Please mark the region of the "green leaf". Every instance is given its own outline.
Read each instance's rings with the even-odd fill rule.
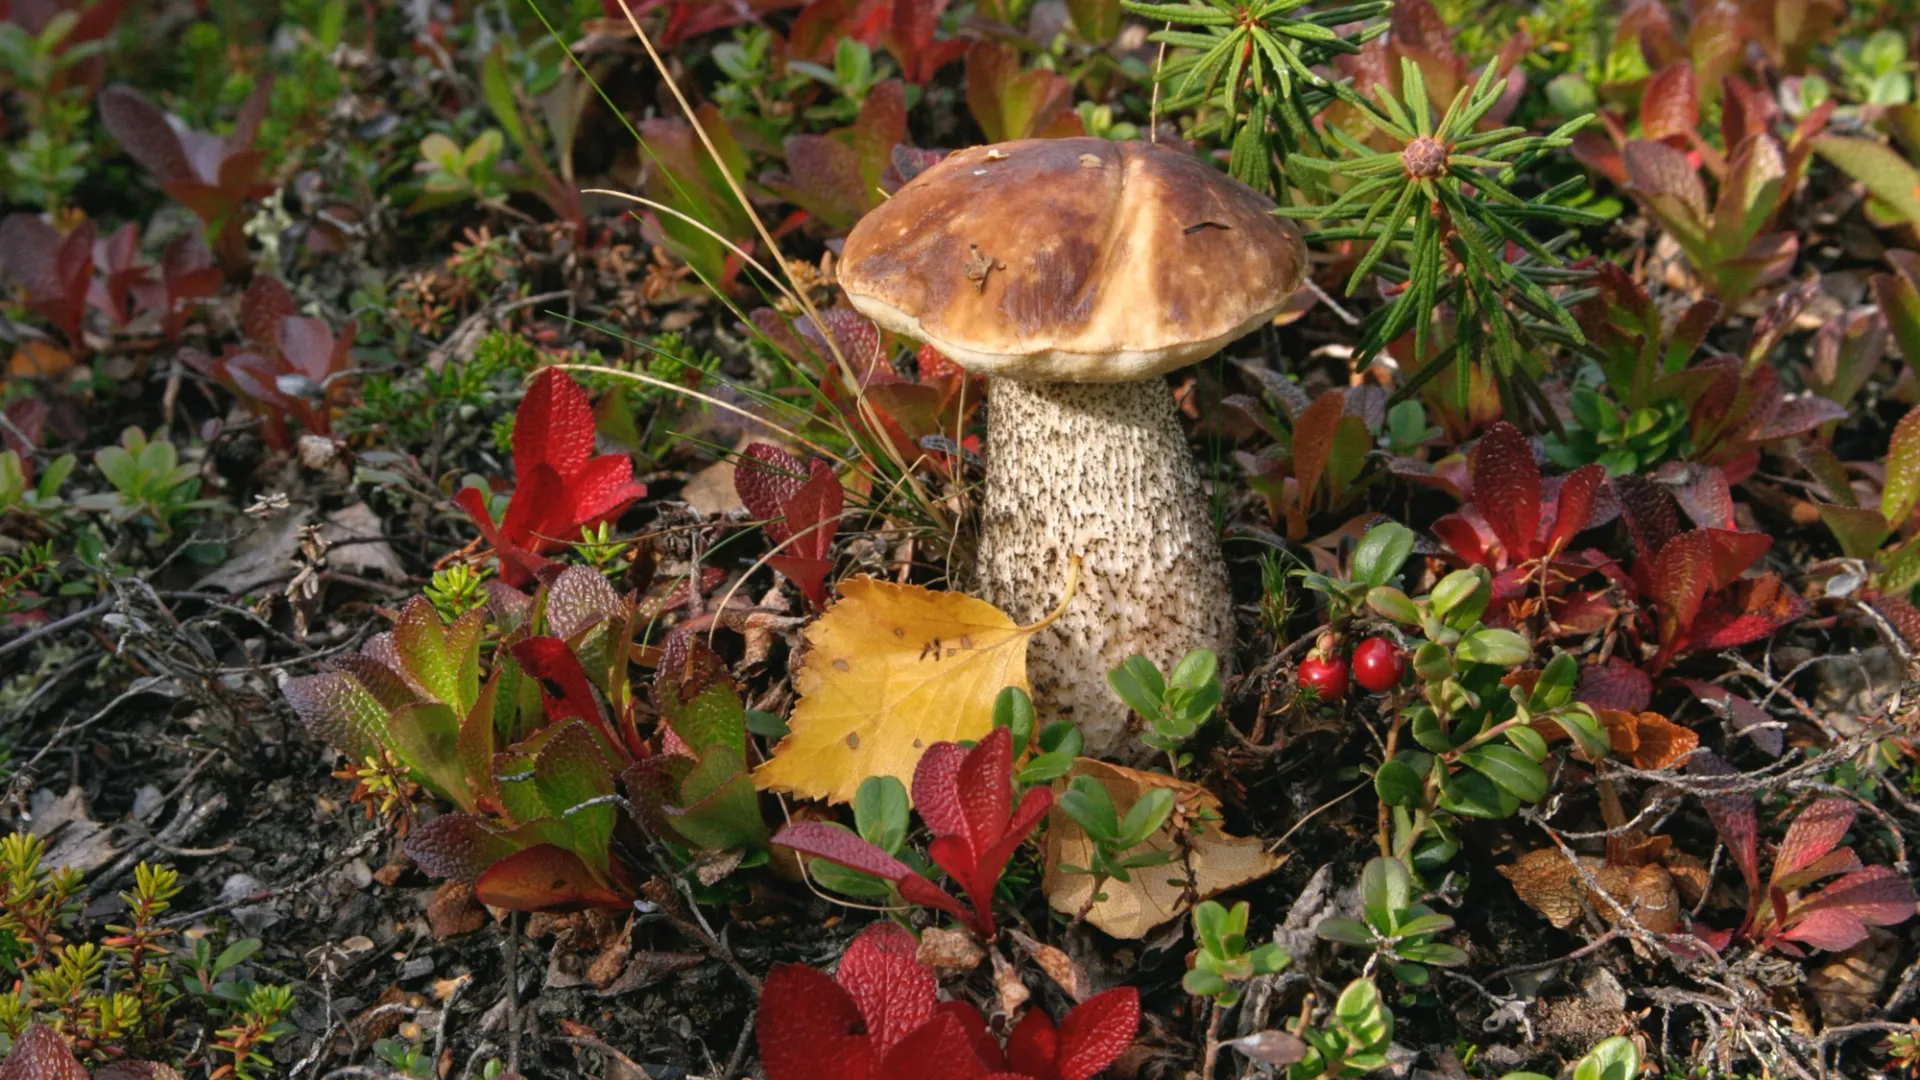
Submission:
[[[467,791],[466,772],[458,753],[460,718],[449,705],[435,702],[422,702],[395,710],[389,719],[387,731],[388,745],[396,755],[414,771],[425,785],[443,797],[464,804],[471,798]]]
[[[1374,938],[1372,931],[1364,924],[1355,920],[1342,918],[1327,918],[1321,920],[1315,927],[1315,934],[1324,940],[1360,946],[1370,946]]]
[[[1528,699],[1528,707],[1535,712],[1544,712],[1559,708],[1571,701],[1578,683],[1579,665],[1573,654],[1558,649],[1543,670]]]
[[[897,854],[904,845],[909,824],[908,817],[910,802],[906,787],[896,776],[868,776],[857,789],[853,805],[857,833],[871,844],[891,854]]]
[[[605,758],[601,739],[581,720],[571,719],[554,729],[534,760],[534,784],[551,815],[566,825],[567,847],[589,867],[604,875],[610,860],[609,846],[616,818],[617,808],[609,801],[601,801],[614,794],[613,764]]]
[[[1009,728],[1013,744],[1013,754],[1017,758],[1023,754],[1032,740],[1036,722],[1035,714],[1031,699],[1022,688],[1015,686],[1003,687],[996,697],[993,706],[993,726]]]
[[[1530,759],[1536,762],[1544,762],[1548,754],[1548,748],[1543,737],[1528,726],[1516,725],[1505,730],[1506,736],[1511,743]]]
[[[1411,808],[1420,804],[1424,789],[1424,779],[1406,762],[1396,759],[1384,762],[1376,773],[1374,783],[1376,793],[1381,800],[1389,805]]]
[[[1370,585],[1384,585],[1393,580],[1413,552],[1413,530],[1396,522],[1390,521],[1367,530],[1366,535],[1361,537],[1359,546],[1353,549],[1353,575],[1355,581],[1363,581]]]
[[[1082,776],[1074,778],[1066,792],[1062,793],[1058,800],[1059,807],[1094,840],[1112,842],[1119,834],[1120,829],[1118,815],[1110,795],[1102,784],[1090,777]]]
[[[1635,1080],[1641,1073],[1641,1058],[1637,1048],[1630,1039],[1615,1035],[1604,1040],[1580,1060],[1574,1069],[1573,1080]]]
[[[1336,1001],[1334,1013],[1339,1026],[1348,1034],[1355,1050],[1378,1052],[1390,1042],[1393,1030],[1392,1017],[1381,1001],[1377,990],[1369,980],[1358,979],[1348,985]]]
[[[1141,655],[1134,655],[1107,673],[1110,688],[1135,712],[1152,723],[1161,716],[1166,692],[1166,684],[1161,674],[1152,661]]]
[[[673,830],[697,847],[717,851],[740,849],[765,850],[770,834],[759,806],[759,796],[740,752],[728,746],[717,746],[697,764],[682,783],[682,793],[687,805],[666,810],[666,817]]]
[[[759,710],[747,710],[744,715],[744,725],[749,732],[767,739],[776,740],[784,738],[791,733],[787,723],[778,716]]]
[[[1399,937],[1408,938],[1445,931],[1454,927],[1455,922],[1450,916],[1431,912],[1417,915],[1401,924],[1396,932]]]
[[[1512,667],[1526,662],[1532,655],[1532,646],[1526,639],[1514,631],[1497,628],[1483,628],[1466,636],[1455,648],[1455,655],[1461,660],[1504,667]]]
[[[1920,502],[1920,405],[1907,412],[1896,425],[1891,437],[1886,462],[1886,479],[1882,495],[1882,512],[1889,526],[1895,529],[1902,527]]]
[[[1920,225],[1920,172],[1887,145],[1874,140],[1851,136],[1827,135],[1813,141],[1815,151],[1839,169],[1864,185],[1869,193],[1898,212],[1909,224]]]
[[[1368,861],[1363,869],[1360,888],[1368,924],[1381,936],[1390,936],[1397,931],[1399,919],[1412,903],[1412,880],[1409,871],[1397,858],[1377,856]]]
[[[1157,787],[1136,799],[1121,822],[1114,844],[1122,850],[1139,846],[1160,829],[1173,814],[1173,788]]]
[[[1549,779],[1541,765],[1511,746],[1488,744],[1462,751],[1461,759],[1468,765],[1517,798],[1529,803],[1537,802],[1546,795],[1550,787]]]
[[[1518,798],[1492,782],[1488,777],[1477,771],[1467,771],[1449,777],[1440,797],[1441,808],[1466,817],[1486,819],[1499,819],[1511,816],[1519,808]]]
[[[512,140],[522,156],[537,157],[539,151],[532,144],[529,134],[523,123],[522,117],[512,84],[512,78],[507,69],[507,60],[504,39],[496,42],[483,61],[481,67],[481,87],[484,98],[496,121]]]

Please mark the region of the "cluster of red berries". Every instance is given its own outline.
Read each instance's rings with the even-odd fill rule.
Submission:
[[[1303,689],[1312,692],[1318,700],[1325,702],[1343,699],[1349,691],[1349,678],[1371,693],[1383,693],[1398,687],[1406,667],[1404,650],[1387,638],[1375,637],[1361,642],[1353,651],[1349,662],[1343,663],[1337,656],[1337,642],[1322,641],[1298,667],[1298,682]]]

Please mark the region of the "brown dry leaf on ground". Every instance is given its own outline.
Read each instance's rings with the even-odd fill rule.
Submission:
[[[1697,734],[1690,729],[1673,723],[1662,715],[1652,712],[1631,713],[1599,708],[1596,713],[1607,729],[1614,752],[1630,760],[1635,767],[1645,770],[1655,770],[1669,767],[1695,749],[1699,742]]]
[[[1004,686],[1027,687],[1027,643],[1046,622],[1021,628],[995,606],[964,594],[895,584],[864,576],[840,583],[841,598],[804,631],[808,649],[792,680],[801,696],[790,718],[790,731],[753,775],[759,788],[835,802],[849,802],[867,776],[894,776],[911,789],[913,771],[925,749],[937,742],[979,739],[991,729],[993,700]]]
[[[1107,897],[1090,907],[1086,921],[1115,938],[1140,939],[1154,928],[1182,916],[1192,900],[1202,900],[1275,871],[1286,859],[1269,853],[1260,838],[1229,836],[1212,823],[1205,823],[1190,846],[1190,854],[1164,865],[1131,871],[1131,882],[1107,881],[1101,890]],[[1178,797],[1175,821],[1206,811],[1219,811],[1221,801],[1204,787],[1170,777],[1131,769],[1088,758],[1078,758],[1068,776],[1056,782],[1056,794],[1076,776],[1090,776],[1100,782],[1112,798],[1117,813],[1123,817],[1141,794],[1153,787],[1172,788]],[[1043,888],[1054,910],[1077,915],[1093,893],[1094,880],[1085,874],[1062,873],[1061,865],[1088,866],[1091,847],[1084,832],[1056,804],[1049,816]],[[1164,829],[1144,846],[1154,850],[1177,850],[1172,832]],[[1187,894],[1189,872],[1192,879],[1192,896]]]
[[[1512,882],[1517,896],[1560,930],[1577,922],[1588,906],[1610,924],[1621,921],[1615,905],[1631,912],[1642,927],[1655,933],[1671,933],[1678,929],[1682,890],[1674,874],[1663,863],[1640,866],[1610,865],[1599,856],[1579,856],[1579,865],[1589,871],[1613,903],[1589,889],[1579,871],[1558,848],[1544,848],[1527,853],[1511,864],[1497,869]]]

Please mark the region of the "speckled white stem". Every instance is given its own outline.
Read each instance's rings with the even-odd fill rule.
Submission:
[[[1071,718],[1081,728],[1090,755],[1137,761],[1151,754],[1134,737],[1133,716],[1106,683],[1107,672],[1138,652],[1167,672],[1192,648],[1210,648],[1230,666],[1234,626],[1225,568],[1200,481],[1167,385],[1159,378],[1127,383],[1039,383],[1000,378],[988,381],[988,465],[976,575],[982,594],[1022,624],[1038,621],[1060,603],[1072,553],[1084,559],[1077,595],[1061,618],[1035,636],[1029,652],[1029,673],[1041,719]]]

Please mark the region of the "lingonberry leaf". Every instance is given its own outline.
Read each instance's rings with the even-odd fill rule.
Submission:
[[[1031,788],[1013,809],[1011,731],[997,727],[970,750],[945,742],[930,747],[917,766],[912,787],[915,805],[935,835],[928,853],[963,889],[974,907],[973,924],[983,938],[992,938],[995,926],[992,913],[993,892],[1007,861],[1053,804],[1050,787]]]
[[[594,455],[595,431],[592,409],[584,391],[562,370],[547,367],[536,376],[516,413],[513,443],[516,486],[503,521],[495,527],[480,491],[465,487],[455,498],[500,557],[502,581],[519,588],[531,581],[545,563],[542,553],[577,541],[582,531],[620,516],[646,489],[632,478],[632,460],[625,454]]]
[[[0,1065],[0,1080],[88,1080],[88,1072],[76,1058],[65,1037],[49,1026],[35,1021],[14,1042],[11,1051]]]

